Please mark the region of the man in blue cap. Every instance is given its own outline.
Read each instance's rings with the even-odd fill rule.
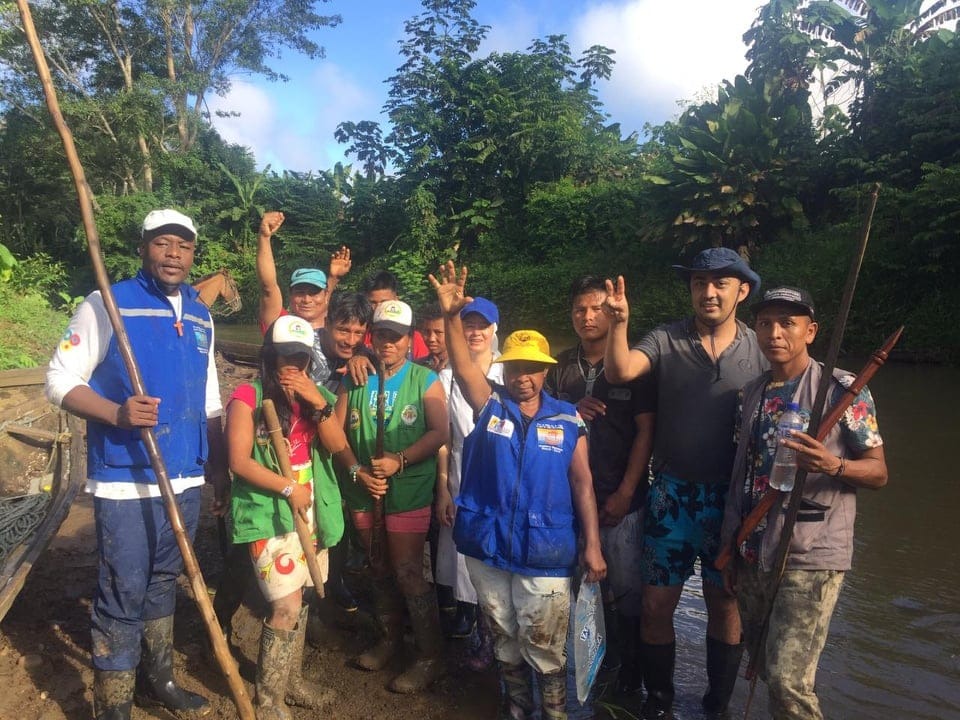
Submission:
[[[732,693],[742,652],[741,631],[736,599],[724,590],[720,573],[713,567],[719,544],[725,497],[734,457],[734,420],[738,390],[768,367],[753,331],[735,317],[738,305],[759,289],[760,278],[737,252],[727,248],[710,248],[697,254],[690,266],[673,265],[677,274],[689,287],[694,316],[655,328],[631,349],[627,342],[628,305],[622,275],[615,284],[608,280],[604,308],[611,320],[605,356],[605,368],[610,382],[623,383],[649,373],[656,378],[658,399],[653,455],[655,478],[648,495],[641,572],[644,585],[640,652],[647,697],[641,714],[645,720],[672,717],[675,640],[673,618],[685,581],[693,574],[695,561],[699,556],[707,614],[707,671],[709,688],[703,699],[703,709],[712,716],[724,713]]]

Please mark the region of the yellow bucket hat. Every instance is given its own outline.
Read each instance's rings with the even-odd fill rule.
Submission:
[[[543,335],[534,330],[517,330],[509,335],[504,342],[502,353],[494,362],[527,361],[548,364],[556,364],[556,360],[550,355],[549,343]]]

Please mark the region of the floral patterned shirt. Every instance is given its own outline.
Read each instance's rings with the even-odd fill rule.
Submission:
[[[752,510],[769,487],[769,479],[777,447],[776,426],[787,405],[793,398],[800,380],[800,377],[787,381],[771,381],[765,386],[758,411],[747,411],[754,415],[749,437],[741,438],[741,421],[744,413],[742,389],[739,395],[737,404],[734,441],[738,443],[743,440],[749,443],[747,451],[748,471],[744,482],[745,514]],[[855,455],[883,444],[878,429],[875,404],[868,388],[864,387],[839,420],[842,442]],[[746,542],[742,552],[748,562],[756,561],[767,521],[765,517]],[[841,388],[835,386],[833,399],[826,405],[831,408],[844,394]],[[800,408],[805,431],[809,421],[809,409]],[[851,376],[845,376],[841,382],[847,388],[855,379]]]

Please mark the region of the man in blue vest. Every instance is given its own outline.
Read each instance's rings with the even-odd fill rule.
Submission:
[[[50,401],[87,420],[88,470],[87,492],[93,494],[99,557],[99,574],[92,612],[92,660],[94,668],[94,713],[97,720],[128,720],[135,693],[138,704],[157,704],[177,713],[204,715],[211,709],[205,698],[176,686],[173,677],[173,620],[177,578],[184,564],[140,432],[143,427],[153,427],[188,532],[192,540],[198,523],[201,487],[205,481],[205,467],[216,489],[216,512],[220,512],[228,485],[220,416],[222,412],[213,353],[213,325],[208,311],[185,281],[193,263],[197,234],[192,220],[174,209],[149,212],[143,223],[138,251],[143,265],[135,277],[116,284],[111,288],[149,395],[135,395],[99,291],[88,296],[75,313],[48,367],[46,392]]]

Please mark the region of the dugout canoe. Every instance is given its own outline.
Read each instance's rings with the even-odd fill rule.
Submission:
[[[257,366],[259,362],[259,356],[261,345],[259,344],[227,340],[223,340],[217,337],[215,341],[216,350],[226,359],[234,363]]]
[[[23,586],[29,573],[62,525],[79,490],[85,482],[86,466],[84,422],[47,403],[42,392],[45,368],[0,372],[0,390],[4,399],[0,403],[0,449],[6,456],[7,466],[13,468],[3,484],[0,500],[0,621],[6,615]],[[28,458],[29,470],[22,470],[17,459]],[[17,476],[20,472],[31,477]]]

